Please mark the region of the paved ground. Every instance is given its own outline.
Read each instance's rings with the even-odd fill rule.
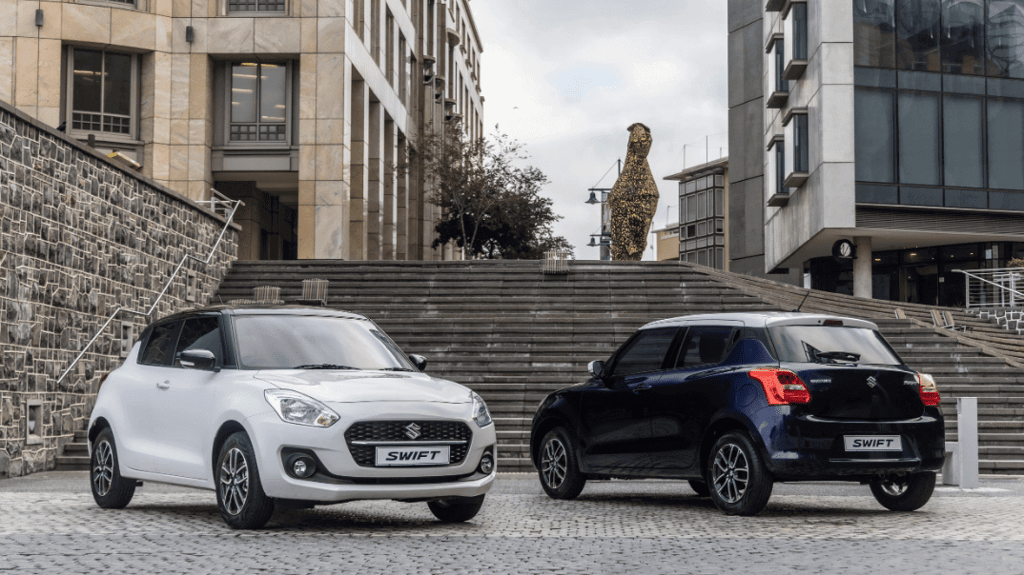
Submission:
[[[951,573],[1018,574],[1024,572],[1024,479],[985,480],[982,489],[970,492],[941,487],[926,508],[910,514],[889,513],[871,498],[866,487],[831,484],[778,485],[766,511],[753,518],[726,517],[680,482],[659,481],[591,483],[576,502],[556,502],[545,497],[533,475],[501,475],[479,516],[469,524],[439,525],[423,504],[360,502],[278,514],[263,532],[239,532],[228,529],[217,513],[213,493],[146,484],[125,511],[104,511],[91,502],[85,472],[64,472],[0,481],[0,573],[255,573],[343,572],[352,574],[463,573],[709,574],[730,573]]]

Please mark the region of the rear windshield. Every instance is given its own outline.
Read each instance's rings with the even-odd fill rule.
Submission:
[[[902,365],[902,361],[895,354],[877,331],[869,329],[849,327],[789,325],[769,328],[769,333],[778,353],[780,361],[804,363],[893,365]]]

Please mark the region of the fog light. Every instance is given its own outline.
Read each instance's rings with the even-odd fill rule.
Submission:
[[[494,469],[494,461],[493,457],[491,453],[485,453],[482,458],[479,467],[480,472],[488,476]]]
[[[299,460],[294,463],[293,470],[295,474],[301,477],[305,475],[307,469],[307,465],[304,460]]]
[[[292,475],[298,478],[308,478],[315,474],[316,470],[316,465],[311,457],[304,455],[290,457],[290,464],[289,462],[291,473]]]

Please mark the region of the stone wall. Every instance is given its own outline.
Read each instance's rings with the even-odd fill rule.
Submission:
[[[102,376],[117,367],[148,320],[121,312],[73,371],[60,384],[57,379],[117,307],[146,312],[186,253],[206,259],[226,222],[197,204],[144,177],[115,165],[83,144],[33,120],[0,101],[0,359],[0,479],[53,468],[63,445],[72,439],[75,431],[85,429]],[[205,303],[237,253],[237,226],[232,224],[208,266],[189,260],[150,319]]]

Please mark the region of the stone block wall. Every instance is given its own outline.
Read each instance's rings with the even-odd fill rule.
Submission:
[[[47,127],[0,101],[0,479],[54,468],[56,457],[77,430],[85,429],[102,376],[117,367],[147,322],[178,310],[205,304],[237,253],[238,225],[230,226],[209,265],[188,261],[150,318],[120,313],[70,374],[58,384],[60,376],[117,307],[146,312],[187,253],[205,260],[225,226],[224,219],[153,181],[118,166],[81,143]]]

